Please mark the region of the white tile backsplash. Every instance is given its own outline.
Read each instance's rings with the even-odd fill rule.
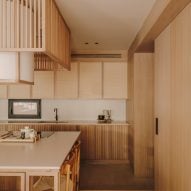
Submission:
[[[98,114],[102,114],[102,110],[104,109],[108,109],[112,110],[112,118],[113,120],[122,121],[126,120],[126,100],[42,100],[42,120],[54,120],[55,113],[54,112],[54,108],[58,108],[58,119],[61,120],[96,120],[98,115]],[[8,118],[8,101],[6,100],[0,100],[0,120],[7,120]]]

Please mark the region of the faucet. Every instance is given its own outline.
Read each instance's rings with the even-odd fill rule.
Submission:
[[[56,121],[58,121],[58,109],[56,108],[54,108],[55,116]]]

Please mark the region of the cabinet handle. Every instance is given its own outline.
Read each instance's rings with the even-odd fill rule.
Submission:
[[[157,117],[155,121],[156,129],[155,131],[157,132],[155,132],[157,136],[159,133],[158,120],[158,119]]]

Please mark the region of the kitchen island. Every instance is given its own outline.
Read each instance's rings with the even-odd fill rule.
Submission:
[[[128,149],[132,146],[129,143],[129,124],[125,121],[112,121],[112,123],[99,123],[96,121],[66,121],[62,122],[62,121],[57,122],[55,121],[16,121],[0,121],[0,131],[6,131],[19,130],[27,126],[38,131],[51,131],[55,132],[60,131],[81,131],[81,160],[96,160],[122,161],[127,163],[129,159],[128,154]]]
[[[42,177],[53,177],[53,191],[60,191],[61,176],[63,168],[63,165],[68,158],[68,157],[75,146],[75,143],[79,140],[80,132],[57,132],[52,135],[48,137],[40,139],[37,143],[0,143],[0,151],[1,155],[0,160],[0,181],[4,181],[5,185],[0,184],[0,190],[7,190],[6,186],[12,187],[10,184],[15,184],[15,190],[22,191],[30,191],[34,190],[33,187]],[[7,180],[13,180],[7,185],[5,184],[9,181]]]

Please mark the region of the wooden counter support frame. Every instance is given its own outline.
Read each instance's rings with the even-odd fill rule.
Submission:
[[[0,25],[4,27],[0,27],[0,51],[9,52],[9,51],[18,52],[26,51],[35,52],[40,52],[46,55],[56,62],[68,69],[70,69],[70,31],[63,18],[54,0],[13,0],[15,1],[7,0],[2,0],[0,3]]]

